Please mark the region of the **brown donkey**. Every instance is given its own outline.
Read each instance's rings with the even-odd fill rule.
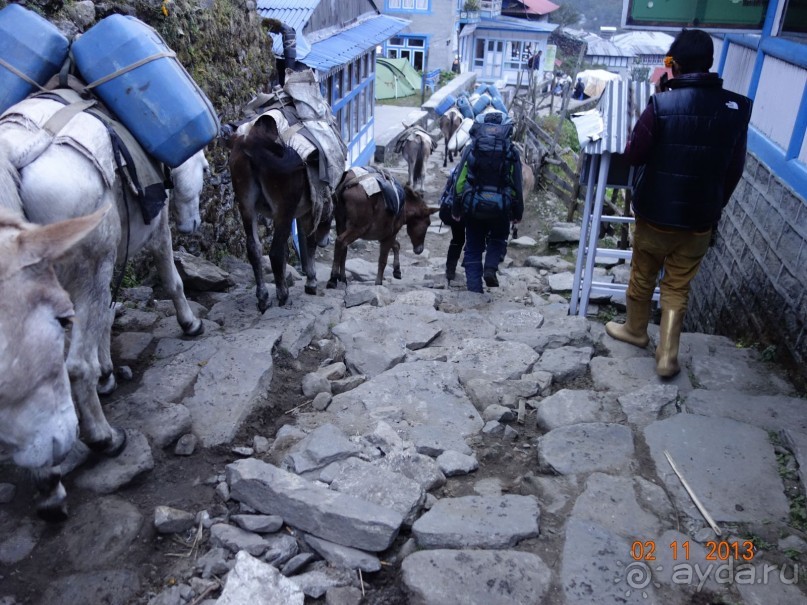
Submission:
[[[423,252],[426,232],[430,224],[430,215],[440,209],[427,206],[422,196],[408,185],[403,188],[403,201],[396,212],[388,208],[383,194],[375,183],[386,180],[395,182],[396,188],[401,191],[400,185],[390,176],[375,169],[354,169],[346,172],[334,195],[334,212],[337,234],[331,275],[326,288],[335,288],[339,280],[347,282],[345,270],[347,247],[357,239],[380,241],[380,247],[376,285],[381,285],[390,249],[394,253],[393,278],[401,279],[399,256],[400,245],[396,236],[405,223],[415,254]],[[378,192],[368,195],[367,189]]]
[[[449,141],[454,134],[461,126],[463,118],[461,113],[456,108],[452,107],[443,115],[439,119],[439,126],[444,138],[444,158],[443,167],[447,167],[447,162],[453,162],[453,158],[454,154],[459,152],[449,150]]]

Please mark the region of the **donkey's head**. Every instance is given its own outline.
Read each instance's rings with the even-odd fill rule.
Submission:
[[[57,280],[52,264],[98,225],[108,210],[108,206],[91,215],[45,226],[36,226],[22,222],[6,211],[0,210],[0,442],[12,455],[18,466],[40,468],[59,464],[71,449],[76,439],[78,422],[71,396],[71,389],[64,358],[65,333],[64,326],[70,322],[74,313],[70,298]]]
[[[199,208],[200,204],[200,196],[204,183],[204,177],[209,171],[209,166],[203,151],[199,151],[185,162],[172,170],[171,175],[174,187],[171,197],[171,207],[178,231],[185,234],[195,232],[201,224],[201,220]]]
[[[431,215],[439,211],[439,207],[428,207],[421,194],[408,185],[404,187],[405,195],[405,206],[404,208],[407,233],[412,243],[414,254],[420,254],[423,252],[426,233],[431,221]]]

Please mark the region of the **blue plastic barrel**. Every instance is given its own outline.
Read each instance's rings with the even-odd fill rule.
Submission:
[[[491,104],[495,108],[500,111],[507,113],[507,108],[503,101],[500,97],[493,96]]]
[[[457,107],[464,118],[469,118],[473,119],[474,113],[469,101],[467,97],[461,95],[456,102]]]
[[[180,165],[215,138],[219,130],[218,119],[210,101],[181,65],[156,31],[136,18],[114,14],[103,19],[72,44],[72,53],[79,71],[90,87],[94,84],[97,94],[131,132],[148,153],[171,167]]]
[[[0,11],[0,112],[22,100],[38,88],[8,69],[11,67],[38,84],[43,85],[59,71],[68,54],[69,42],[55,26],[34,12],[15,4],[9,4]]]
[[[491,104],[491,97],[486,93],[480,96],[478,100],[474,103],[473,108],[474,115],[478,115],[480,113]]]
[[[438,116],[441,116],[446,113],[446,111],[455,104],[457,99],[453,95],[449,94],[438,104],[435,110]]]

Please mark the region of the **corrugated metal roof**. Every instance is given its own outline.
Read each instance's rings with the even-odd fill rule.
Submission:
[[[531,21],[514,17],[502,16],[494,18],[482,18],[477,24],[477,29],[495,30],[504,31],[527,31],[541,33],[549,33],[555,30],[559,24],[539,21]]]
[[[257,11],[263,17],[275,19],[295,29],[297,36],[297,47],[298,59],[302,59],[309,51],[310,47],[302,34],[304,28],[310,19],[312,14],[319,4],[320,0],[257,0]],[[282,37],[278,34],[270,34],[273,42],[273,51],[276,56],[283,56]]]
[[[624,49],[629,49],[638,55],[666,55],[675,37],[663,32],[638,31],[634,31],[613,36],[612,40],[614,44]]]
[[[635,125],[646,106],[652,93],[650,82],[631,82],[624,80],[618,80],[609,83],[601,97],[597,108],[603,118],[603,127],[602,138],[595,142],[590,142],[583,147],[583,152],[592,155],[599,155],[605,152],[622,153],[627,145],[628,139]],[[627,101],[631,98],[631,104]]]
[[[347,63],[356,57],[400,32],[409,25],[410,21],[386,15],[377,15],[361,22],[326,39],[313,44],[310,51],[301,61],[310,67],[323,71],[328,71],[333,68]]]
[[[541,15],[547,14],[560,8],[560,6],[548,0],[521,0],[531,12]]]
[[[586,55],[589,56],[626,57],[631,57],[635,56],[632,50],[619,47],[609,40],[605,40],[601,38],[598,37],[586,40],[588,45]]]

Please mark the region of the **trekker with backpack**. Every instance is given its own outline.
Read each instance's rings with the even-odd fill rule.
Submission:
[[[499,264],[504,257],[511,223],[520,222],[523,214],[523,198],[520,154],[512,142],[513,125],[502,112],[491,112],[485,115],[484,122],[475,122],[470,131],[471,142],[464,151],[458,167],[452,211],[452,218],[456,221],[465,221],[466,235],[464,264],[468,291],[482,293],[482,276],[488,287],[498,287],[497,271]]]

